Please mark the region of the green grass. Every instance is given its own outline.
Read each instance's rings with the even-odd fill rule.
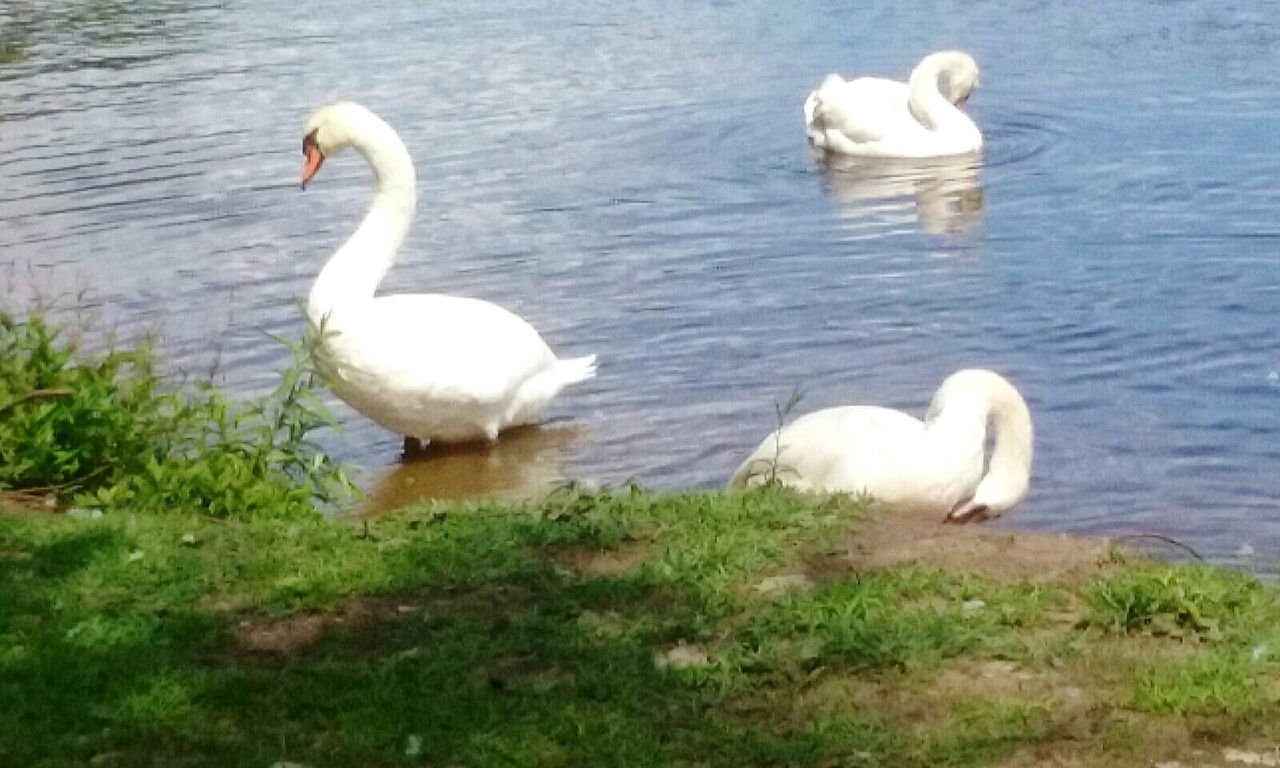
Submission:
[[[829,584],[822,588],[763,610],[740,635],[736,656],[743,666],[758,666],[777,674],[788,670],[793,676],[807,669],[836,666],[873,670],[902,668],[909,665],[932,664],[958,656],[1001,658],[1020,654],[1019,631],[1037,625],[1054,596],[1041,585],[1008,587],[983,582],[975,577],[907,567]]]
[[[1149,564],[1131,569],[1096,584],[1086,595],[1089,610],[1084,620],[1086,625],[1112,631],[1170,636],[1196,642],[1239,639],[1241,634],[1250,635],[1264,626],[1280,626],[1280,606],[1273,591],[1265,589],[1257,580],[1246,574],[1207,566],[1176,567]]]
[[[1118,578],[1107,574],[1087,584],[994,583],[973,575],[914,566],[832,577],[821,566],[862,518],[861,504],[838,499],[817,503],[782,490],[656,495],[631,489],[597,494],[566,492],[529,504],[422,505],[371,521],[108,513],[99,518],[17,514],[0,518],[0,765],[80,765],[96,756],[122,764],[269,765],[281,759],[311,765],[707,765],[988,765],[1055,739],[1061,727],[1055,686],[992,688],[983,663],[1059,675],[1054,666],[1089,665],[1094,642],[1123,653],[1127,637],[1054,617]],[[1140,717],[1211,716],[1261,724],[1276,721],[1273,657],[1234,653],[1273,637],[1259,600],[1219,616],[1221,640],[1190,645],[1178,638],[1139,637],[1207,655],[1137,653],[1119,674],[1132,687],[1091,691],[1092,705]],[[1207,590],[1223,577],[1217,570],[1171,568],[1178,578],[1150,582]],[[809,573],[814,581],[792,593],[767,594],[757,588],[773,575]],[[706,664],[667,668],[655,661],[677,644],[702,649]],[[1045,633],[1058,635],[1053,660],[1043,651]],[[1199,727],[1239,732],[1238,721]],[[1242,578],[1246,590],[1271,591]]]
[[[1250,575],[1208,566],[1170,566],[1159,564],[1143,564],[1095,583],[1086,594],[1088,609],[1081,625],[1114,633],[1154,636],[1205,647],[1187,658],[1157,659],[1137,663],[1132,673],[1133,704],[1138,709],[1163,714],[1248,718],[1273,709],[1280,694],[1280,606],[1275,589],[1268,589]]]
[[[558,764],[565,759],[600,765],[664,764],[676,755],[694,758],[704,742],[766,756],[806,750],[776,737],[750,734],[731,719],[713,718],[675,745],[663,743],[669,730],[681,731],[707,715],[715,697],[681,675],[661,673],[652,662],[656,647],[682,640],[697,641],[751,598],[726,595],[725,589],[848,526],[853,510],[834,504],[816,510],[787,495],[655,497],[627,494],[563,497],[531,509],[479,505],[413,511],[369,524],[249,519],[215,523],[200,517],[111,514],[95,519],[0,516],[0,591],[19,598],[0,607],[0,756],[16,763],[84,761],[96,754],[123,752],[133,760],[171,764],[199,753],[204,764],[300,759],[325,764],[407,764],[406,741],[416,735],[423,763],[459,758],[466,764]],[[236,653],[234,638],[240,622],[338,606],[357,595],[373,596],[390,612],[334,630],[296,655]],[[588,553],[615,546],[652,546],[655,557],[632,571],[609,578],[575,574],[546,553],[574,547]],[[607,632],[589,617],[609,617]]]
[[[1138,708],[1157,713],[1183,715],[1224,715],[1234,717],[1259,715],[1274,709],[1276,690],[1274,684],[1267,684],[1268,676],[1274,681],[1276,665],[1257,658],[1250,652],[1215,651],[1201,654],[1181,663],[1151,664],[1140,670],[1135,677],[1134,703]]]

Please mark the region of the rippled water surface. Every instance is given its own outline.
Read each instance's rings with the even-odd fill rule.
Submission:
[[[299,333],[295,300],[363,213],[370,177],[356,155],[333,159],[306,194],[297,191],[302,120],[314,106],[338,96],[365,102],[399,130],[419,165],[420,210],[413,234],[384,291],[430,290],[484,297],[526,316],[562,355],[599,354],[600,376],[567,392],[549,409],[549,427],[513,435],[491,451],[461,450],[400,467],[398,439],[339,407],[345,429],[329,441],[341,458],[366,466],[374,499],[524,490],[565,477],[666,487],[717,486],[773,425],[774,404],[803,387],[802,411],[845,402],[881,403],[921,413],[938,381],[957,367],[983,365],[1003,371],[1022,387],[1036,415],[1038,450],[1033,492],[1008,525],[1101,533],[1152,531],[1175,537],[1220,560],[1280,559],[1280,184],[1280,27],[1275,11],[1215,3],[866,3],[502,2],[445,5],[395,0],[352,6],[345,2],[8,0],[0,11],[0,302],[21,306],[36,294],[81,304],[126,336],[159,329],[171,361],[193,372],[216,368],[229,388],[252,392],[269,386],[285,355],[263,332]],[[914,168],[825,165],[809,155],[799,120],[802,98],[828,71],[904,76],[923,54],[946,46],[969,49],[982,66],[982,87],[967,107],[988,136],[982,161]]]

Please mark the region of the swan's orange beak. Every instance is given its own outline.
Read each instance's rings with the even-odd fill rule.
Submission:
[[[305,157],[300,186],[304,191],[307,185],[319,170],[324,160],[324,156],[318,147],[313,134],[304,139],[303,150]]]

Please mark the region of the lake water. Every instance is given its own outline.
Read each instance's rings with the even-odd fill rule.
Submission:
[[[1280,16],[1270,4],[1051,2],[962,3],[580,2],[423,3],[419,0],[276,2],[7,0],[0,11],[0,171],[0,301],[21,307],[36,294],[81,306],[126,337],[159,329],[167,357],[182,369],[217,372],[228,388],[250,393],[270,386],[285,354],[264,332],[298,334],[296,301],[363,212],[370,178],[355,154],[332,160],[306,194],[297,189],[302,121],[313,107],[340,96],[366,103],[399,130],[419,165],[420,210],[413,234],[384,291],[430,290],[484,297],[522,314],[563,355],[599,354],[600,375],[554,401],[545,429],[514,435],[490,451],[459,451],[398,467],[400,440],[340,407],[344,431],[325,439],[340,458],[363,466],[374,499],[528,489],[561,477],[668,488],[718,486],[774,424],[774,405],[802,387],[801,412],[839,403],[880,403],[920,413],[943,376],[965,365],[1000,369],[1023,389],[1035,414],[1038,452],[1032,494],[1001,525],[1094,533],[1155,532],[1174,537],[1216,560],[1267,567],[1280,557],[1280,138]],[[799,105],[826,72],[904,76],[925,53],[953,46],[971,51],[982,66],[982,86],[967,107],[988,139],[979,164],[922,169],[828,168],[814,160],[804,142]]]

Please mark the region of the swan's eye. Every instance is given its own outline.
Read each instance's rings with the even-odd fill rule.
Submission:
[[[317,148],[316,137],[318,129],[308,134],[303,140],[302,145],[302,151],[304,155],[307,155],[309,150],[314,147]]]

